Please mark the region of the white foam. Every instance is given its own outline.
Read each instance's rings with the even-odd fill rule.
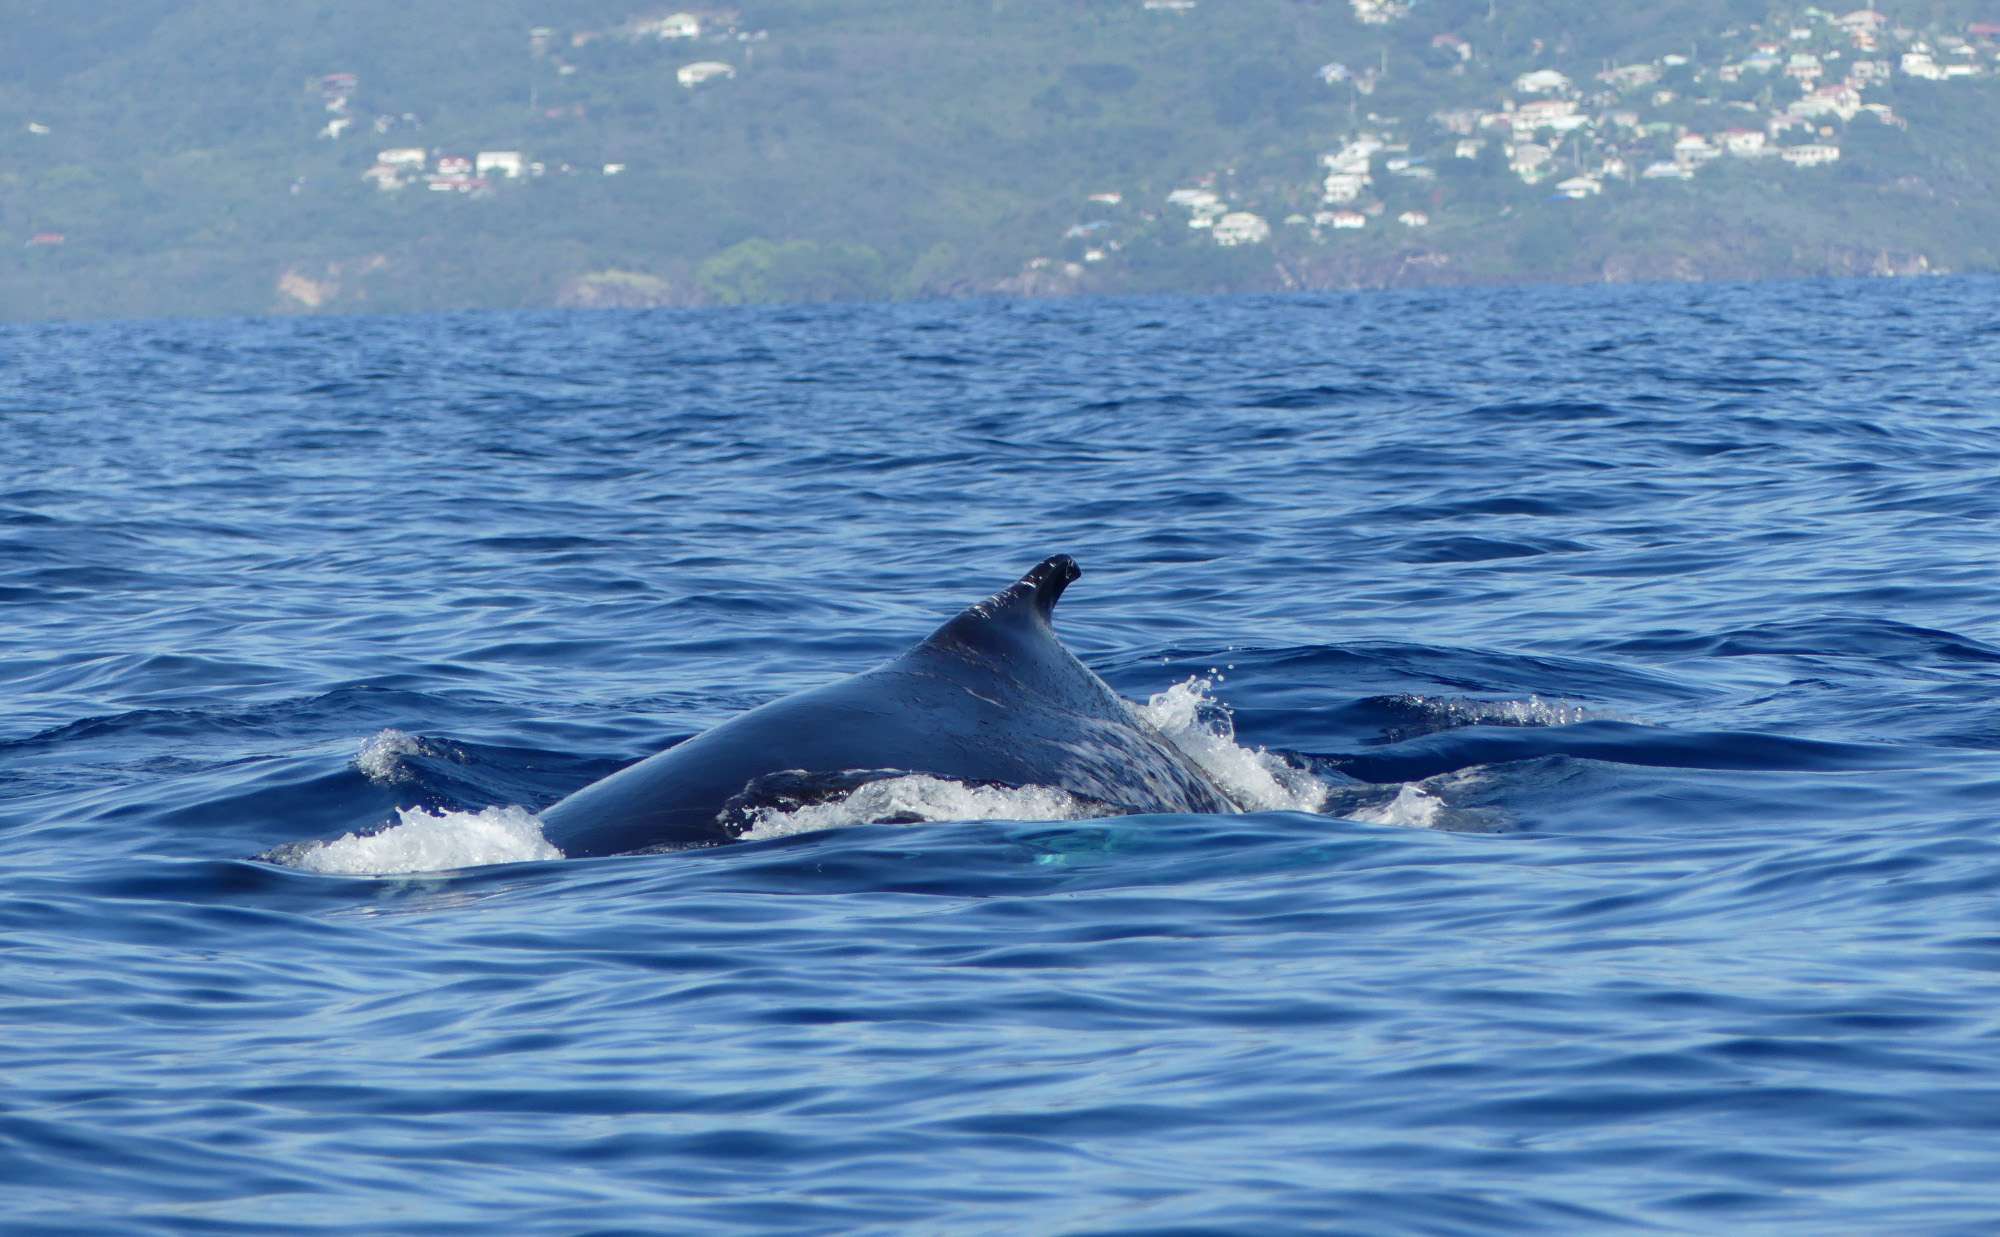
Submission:
[[[1151,697],[1145,705],[1132,706],[1137,714],[1205,772],[1244,811],[1320,811],[1327,801],[1329,787],[1313,774],[1260,747],[1252,749],[1236,743],[1231,713],[1210,694],[1216,680],[1193,677]]]
[[[1403,785],[1393,799],[1376,805],[1354,809],[1347,814],[1350,819],[1361,822],[1412,828],[1437,828],[1446,806],[1444,799],[1414,783]]]
[[[281,860],[290,866],[317,873],[363,875],[440,871],[501,863],[562,859],[564,854],[542,836],[540,819],[521,807],[488,807],[476,813],[446,811],[436,815],[422,808],[399,808],[399,823],[369,835],[352,834],[303,848]]]
[[[1523,700],[1485,700],[1454,697],[1430,697],[1411,695],[1409,702],[1447,727],[1487,724],[1523,726],[1562,726],[1590,720],[1595,715],[1581,705],[1564,700],[1545,700],[1534,694]]]
[[[354,760],[355,767],[371,781],[379,785],[388,785],[409,780],[412,774],[401,762],[401,757],[428,754],[422,739],[398,729],[387,728],[365,740]]]
[[[774,807],[759,808],[753,813],[751,826],[741,835],[743,840],[766,840],[832,828],[894,819],[930,822],[972,820],[1079,820],[1102,814],[1086,802],[1056,788],[1034,786],[1015,788],[969,785],[929,775],[909,774],[864,784],[836,799],[787,810]]]

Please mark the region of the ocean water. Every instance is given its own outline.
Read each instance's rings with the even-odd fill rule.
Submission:
[[[1361,296],[14,326],[0,334],[0,1223],[13,1231],[1194,1230],[1985,1230],[2000,1211],[2000,283],[1940,281],[1421,293]],[[542,839],[534,813],[578,787],[763,701],[876,664],[1054,551],[1083,564],[1056,617],[1064,640],[1249,808],[1242,815],[1093,818],[1064,796],[909,778],[762,821],[747,842],[677,853],[566,861]]]

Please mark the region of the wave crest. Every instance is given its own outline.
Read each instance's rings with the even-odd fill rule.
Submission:
[[[268,855],[272,861],[312,873],[348,875],[375,875],[443,871],[494,864],[562,859],[564,854],[543,836],[539,817],[519,806],[489,807],[476,812],[431,812],[419,807],[398,809],[399,822],[369,834],[351,833],[330,841],[295,844]]]

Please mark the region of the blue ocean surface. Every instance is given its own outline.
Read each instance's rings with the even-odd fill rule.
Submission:
[[[2000,282],[1961,280],[1442,292],[1381,295],[5,326],[0,341],[0,1222],[11,1231],[1361,1230],[1386,1232],[1991,1230],[2000,1203]],[[1033,792],[915,783],[785,816],[731,846],[601,859],[554,858],[532,814],[598,778],[760,703],[872,666],[1055,551],[1083,565],[1055,617],[1064,641],[1250,810],[1070,820]]]

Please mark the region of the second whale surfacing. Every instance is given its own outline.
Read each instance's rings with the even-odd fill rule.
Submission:
[[[927,774],[960,782],[1056,788],[1102,807],[1106,814],[1149,812],[1233,813],[1239,810],[1220,787],[1063,646],[1050,626],[1054,605],[1081,570],[1067,554],[1041,562],[1016,583],[960,613],[896,660],[843,680],[773,701],[587,786],[540,813],[545,838],[570,858],[726,843],[745,831],[755,806],[850,790],[863,782],[907,774]]]

